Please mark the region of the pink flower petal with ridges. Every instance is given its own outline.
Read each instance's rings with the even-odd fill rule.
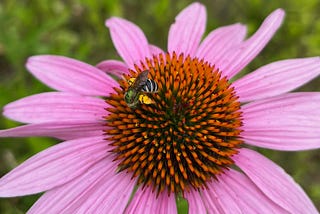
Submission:
[[[84,95],[103,96],[107,96],[113,91],[112,87],[118,87],[118,83],[109,76],[100,70],[90,65],[77,60],[61,56],[47,55],[40,56],[34,56],[29,58],[26,66],[33,75],[45,84],[54,89],[61,91],[70,92]]]
[[[238,213],[246,213],[250,214],[259,213],[288,213],[277,205],[271,200],[252,183],[246,176],[234,170],[230,169],[224,173],[218,176],[218,180],[210,183],[208,183],[208,189],[202,191],[202,196],[204,203],[205,203],[209,213],[231,213],[229,214]]]
[[[248,149],[243,148],[239,150],[240,152],[232,158],[235,162],[235,163],[254,183],[260,190],[278,205],[290,213],[303,213],[314,214],[318,213],[316,209],[310,200],[300,186],[281,168],[263,156],[256,152]]]
[[[178,55],[182,52],[185,56],[189,54],[194,55],[200,43],[201,38],[205,30],[206,22],[206,9],[202,4],[198,3],[193,3],[180,12],[175,19],[175,23],[171,25],[169,32],[168,39],[168,53],[176,52]]]
[[[48,212],[57,213],[65,212],[74,213],[79,207],[90,195],[98,185],[100,185],[101,181],[104,181],[104,177],[110,174],[111,170],[115,168],[116,164],[115,163],[112,169],[112,159],[110,156],[101,160],[89,168],[87,172],[85,172],[78,177],[67,183],[62,186],[59,186],[48,191],[42,195],[30,209],[27,214],[36,213],[44,213]]]
[[[243,115],[243,131],[241,135],[247,144],[273,149],[294,151],[295,150],[300,150],[320,148],[320,110],[319,106],[320,100],[320,93],[314,92],[301,92],[299,93],[295,93],[287,94],[250,103],[242,107]]]
[[[107,20],[105,24],[110,30],[111,37],[114,45],[118,53],[122,58],[125,62],[129,68],[134,68],[134,64],[140,64],[140,61],[144,61],[146,57],[150,57],[151,55],[149,49],[149,45],[147,40],[144,34],[139,27],[132,23],[126,20],[114,17]]]
[[[158,202],[156,205],[155,209],[155,213],[161,213],[172,214],[176,214],[177,212],[177,210],[175,196],[172,192],[169,197],[167,192],[162,192],[158,197]]]
[[[222,174],[217,181],[209,182],[207,184],[208,188],[202,191],[203,195],[203,200],[208,210],[208,213],[219,213],[227,214],[242,213],[240,204],[236,203],[233,198],[231,193],[229,192],[228,192],[227,188],[220,180],[223,180],[226,175]]]
[[[86,137],[103,136],[103,130],[107,129],[104,122],[99,122],[77,121],[69,122],[71,121],[64,121],[62,122],[53,122],[41,123],[25,125],[9,129],[4,130],[0,130],[0,137],[31,137],[40,136],[53,137],[65,140],[69,140]]]
[[[104,100],[102,99],[63,92],[47,92],[26,97],[19,100],[13,102],[5,106],[3,114],[10,119],[18,121],[24,123],[32,123],[55,122],[69,121],[70,122],[79,120],[91,122],[92,121],[100,121],[109,113],[104,109],[108,106]]]
[[[287,213],[286,211],[277,205],[271,200],[261,191],[256,187],[254,183],[243,174],[239,172],[229,168],[229,171],[225,173],[225,176],[222,176],[219,180],[232,197],[234,201],[240,208],[242,212],[247,214],[252,213],[252,214],[259,213]]]
[[[201,195],[200,196],[200,192],[195,190],[191,190],[190,192],[185,192],[184,197],[187,199],[188,203],[188,209],[189,207],[188,213],[192,214],[201,213],[207,213],[206,208]]]
[[[222,204],[220,200],[222,200],[224,199],[220,199],[218,195],[216,194],[214,190],[213,190],[206,189],[201,192],[202,194],[203,201],[205,205],[208,212],[206,213],[214,213],[225,214],[224,210],[223,212]]]
[[[153,193],[151,188],[145,188],[143,191],[141,187],[135,192],[133,199],[132,200],[125,211],[125,214],[144,213],[155,213],[155,204],[157,203],[156,201],[155,194]]]
[[[246,34],[246,26],[239,24],[234,24],[229,26],[221,27],[213,31],[201,42],[200,46],[197,50],[196,56],[201,59],[204,59],[209,62],[213,64],[219,69],[220,60],[224,58],[228,52],[230,50],[241,43],[244,39]]]
[[[115,75],[119,77],[123,75],[124,74],[128,74],[129,72],[129,70],[126,64],[120,61],[114,60],[106,60],[97,64],[96,67],[105,72],[108,74],[110,74]]]
[[[227,77],[231,78],[237,74],[240,71],[256,57],[269,41],[273,36],[282,23],[285,12],[281,9],[277,9],[266,18],[256,33],[247,40],[238,46],[228,52],[223,60],[221,60],[219,67]]]
[[[106,156],[109,146],[103,136],[100,137],[84,138],[64,142],[43,151],[30,158],[7,174],[0,179],[0,197],[13,197],[23,195],[27,195],[45,191],[66,183],[83,173],[94,164]]]
[[[244,102],[270,97],[285,93],[295,89],[316,77],[320,74],[320,57],[311,57],[313,58],[296,59],[292,59],[275,62],[264,66],[234,82],[233,85],[235,88],[239,97],[239,101]]]
[[[108,157],[98,162],[98,163],[93,166],[86,172],[77,178],[60,187],[55,188],[45,193],[31,208],[28,212],[29,214],[34,213],[45,213],[49,212],[54,213],[79,213],[79,208],[83,206],[88,199],[94,197],[96,190],[103,186],[107,188],[115,183],[113,177],[118,175],[115,175],[116,163],[112,162],[112,157]],[[128,196],[132,190],[134,183],[128,176],[124,177],[123,176],[120,178],[126,180],[126,184],[130,184],[125,186],[119,182],[118,188],[123,190],[118,196],[120,200],[120,198],[124,199],[118,201],[122,203],[117,207],[119,213],[122,213],[126,205],[128,200]],[[97,208],[96,212],[107,213],[101,211],[103,209]]]
[[[106,177],[105,175],[104,181],[99,183],[98,187],[94,188],[92,192],[85,202],[81,204],[77,213],[123,213],[132,193],[134,187],[137,180],[131,178],[132,175],[130,173],[122,172],[116,172],[116,169],[112,170]]]
[[[170,194],[169,198],[167,192],[161,192],[157,199],[156,194],[157,193],[152,191],[152,188],[148,187],[144,189],[140,187],[134,195],[134,196],[132,200],[127,208],[125,212],[127,214],[133,214],[137,213],[141,214],[146,213],[144,214],[155,213],[162,213],[173,214],[177,213],[177,211],[175,199],[174,194]]]

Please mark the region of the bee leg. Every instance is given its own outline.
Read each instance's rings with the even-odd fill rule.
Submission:
[[[136,78],[130,78],[128,81],[129,86],[130,86],[134,83]]]
[[[146,95],[144,94],[140,94],[139,96],[139,100],[141,104],[152,104],[155,102],[153,100]]]

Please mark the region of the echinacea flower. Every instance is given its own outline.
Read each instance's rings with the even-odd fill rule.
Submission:
[[[149,43],[141,30],[131,22],[115,17],[106,21],[106,25],[110,30],[113,42],[123,61],[105,60],[95,67],[70,58],[48,55],[30,57],[26,66],[35,77],[58,92],[49,92],[30,96],[6,105],[3,112],[6,117],[27,124],[19,127],[0,131],[0,137],[52,136],[66,141],[40,152],[1,178],[0,183],[0,197],[12,197],[45,192],[31,208],[28,213],[177,213],[175,197],[184,197],[188,201],[189,213],[317,213],[316,208],[298,184],[277,165],[252,149],[246,148],[244,144],[271,149],[293,151],[320,148],[320,92],[289,92],[318,76],[320,72],[320,57],[283,60],[266,65],[233,82],[228,81],[254,59],[272,37],[281,24],[284,16],[284,11],[278,8],[266,18],[259,29],[250,38],[245,39],[246,27],[241,24],[235,24],[214,30],[202,41],[206,20],[205,6],[195,2],[182,11],[177,17],[169,32],[167,52]],[[143,92],[147,79],[157,84],[158,90],[151,93]],[[136,104],[130,107],[123,96],[131,89]],[[141,78],[140,73],[147,70],[148,78]],[[141,96],[152,101],[148,103],[139,100]]]

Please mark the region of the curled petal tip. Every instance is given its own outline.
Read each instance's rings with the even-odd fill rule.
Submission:
[[[105,20],[105,26],[109,28],[110,26],[111,24],[112,26],[112,22],[116,21],[121,18],[116,17],[112,17],[110,18]]]
[[[284,17],[285,15],[285,11],[281,8],[279,8],[277,9],[270,14],[270,16],[277,16],[277,18],[282,20]]]

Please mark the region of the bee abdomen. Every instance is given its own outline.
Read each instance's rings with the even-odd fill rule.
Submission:
[[[153,80],[149,79],[147,79],[146,83],[143,85],[142,90],[143,92],[154,93],[158,91],[158,87],[157,83]]]

